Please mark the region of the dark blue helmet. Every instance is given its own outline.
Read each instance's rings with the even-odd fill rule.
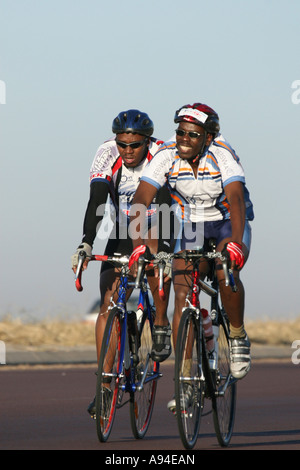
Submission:
[[[119,114],[113,121],[112,126],[112,130],[114,134],[123,133],[135,133],[150,137],[153,133],[154,129],[153,123],[147,114],[135,109],[129,109],[131,110],[120,112]]]

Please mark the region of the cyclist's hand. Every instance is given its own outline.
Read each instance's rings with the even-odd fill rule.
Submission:
[[[145,245],[138,245],[133,251],[129,259],[128,266],[134,276],[136,276],[137,272],[137,261],[139,260],[140,256],[145,255],[146,260],[151,258],[151,254],[149,248]]]
[[[81,251],[84,251],[86,254],[86,258],[83,264],[83,269],[84,271],[87,267],[89,261],[90,261],[92,254],[92,248],[89,244],[85,243],[82,243],[77,249],[75,253],[73,254],[71,258],[72,269],[76,274],[76,270],[78,265],[78,256]]]
[[[234,242],[228,242],[230,243],[226,243],[224,249],[222,253],[224,254],[229,253],[229,257],[231,261],[231,264],[232,268],[241,269],[244,265],[245,259],[244,254],[242,250],[242,246],[238,243]]]
[[[172,280],[172,262],[169,258],[169,260],[166,260],[164,268],[163,277],[164,275],[164,282],[168,282],[171,278]],[[154,264],[154,269],[155,277],[158,278],[159,276],[158,262]],[[167,255],[167,252],[161,251],[158,253],[157,254],[157,258],[155,259],[159,260],[159,257],[161,254],[163,259],[165,257],[162,255]]]

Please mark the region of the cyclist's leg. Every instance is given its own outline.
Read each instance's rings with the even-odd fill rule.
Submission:
[[[158,362],[162,362],[168,358],[172,352],[171,343],[171,326],[168,319],[167,312],[171,280],[169,277],[164,283],[164,288],[165,298],[161,299],[159,295],[158,282],[158,278],[154,276],[154,271],[147,271],[147,278],[152,294],[156,312],[152,334],[153,342],[151,355],[153,360]]]
[[[120,270],[114,268],[110,268],[102,271],[100,277],[100,311],[96,323],[96,339],[97,359],[98,362],[101,350],[102,340],[104,333],[109,312],[108,308],[110,307],[111,301],[112,296],[116,293],[120,280]]]
[[[173,333],[173,344],[175,352],[176,350],[176,346],[179,326],[183,310],[183,308],[187,306],[186,302],[186,298],[191,288],[192,282],[192,264],[186,264],[185,260],[179,259],[175,259],[173,262],[173,285],[175,297],[175,302],[172,327]],[[204,260],[199,266],[202,278],[204,279],[207,273],[208,265]],[[175,408],[175,397],[168,402],[167,408],[172,412]]]
[[[176,347],[177,333],[182,313],[182,309],[186,306],[186,297],[192,285],[192,264],[186,264],[186,261],[182,259],[173,259],[173,283],[175,298],[175,305],[173,319],[173,338],[174,348]],[[202,222],[198,224],[196,223],[188,223],[182,222],[181,226],[178,229],[177,241],[174,249],[175,253],[184,250],[192,250],[204,244],[204,227]],[[208,263],[203,259],[199,265],[199,269],[201,273],[201,277],[204,279],[208,270]]]
[[[106,262],[101,265],[100,280],[100,311],[96,323],[96,338],[97,360],[99,360],[101,349],[102,340],[108,316],[108,309],[110,305],[112,295],[114,295],[114,300],[116,300],[118,295],[117,292],[120,280],[120,274],[121,270],[113,267],[110,263]],[[108,242],[105,251],[105,255],[112,255],[115,253],[122,253],[122,255],[130,255],[132,251],[132,243],[130,239],[126,238],[111,238]],[[127,299],[131,295],[129,290],[127,293]],[[115,230],[119,231],[118,226]]]
[[[234,277],[238,288],[238,292],[234,293],[229,286],[225,286],[225,278],[221,263],[218,259],[216,262],[217,268],[217,275],[220,287],[220,291],[223,305],[229,318],[231,326],[239,329],[243,327],[244,315],[244,295],[245,297],[244,287],[239,276],[239,271],[234,270]],[[205,236],[206,244],[210,237],[216,238],[217,244],[216,251],[221,252],[224,248],[225,244],[231,241],[231,224],[230,220],[224,220],[222,221],[217,221],[205,224]],[[246,262],[249,254],[251,242],[251,229],[249,223],[246,221],[242,247]]]
[[[165,298],[166,299],[162,300],[159,295],[158,283],[159,281],[158,277],[155,277],[155,272],[153,268],[146,268],[147,278],[151,291],[156,311],[156,315],[154,323],[156,325],[163,326],[167,326],[169,323],[167,315],[167,311],[170,289],[171,279],[166,277],[165,276],[164,282],[164,286]],[[154,226],[151,231],[148,232],[146,244],[150,250],[151,254],[156,254],[158,250],[158,242],[156,232],[156,227]]]
[[[175,297],[175,303],[173,319],[173,338],[174,348],[176,347],[177,335],[178,328],[182,313],[182,309],[187,306],[186,301],[186,297],[190,290],[192,283],[192,264],[186,264],[186,261],[182,259],[175,259],[173,262],[173,285]],[[201,278],[204,279],[208,271],[208,263],[204,260],[199,263],[199,267]]]
[[[238,269],[233,271],[234,277],[238,289],[237,292],[233,292],[230,286],[225,286],[225,279],[223,270],[219,261],[217,261],[217,275],[219,283],[221,296],[223,305],[228,315],[230,322],[231,326],[235,328],[240,328],[243,326],[244,318],[244,303],[245,293],[243,284],[240,278]],[[225,238],[219,243],[217,247],[217,251],[223,251],[225,244],[229,242],[231,238]],[[243,250],[245,257],[245,261],[247,260],[249,252],[244,243],[243,246]]]
[[[251,364],[250,351],[250,342],[247,336],[244,326],[244,314],[245,292],[244,287],[239,275],[239,271],[234,270],[233,274],[237,288],[237,292],[233,292],[230,286],[225,286],[225,280],[223,271],[217,261],[217,275],[219,284],[222,303],[229,319],[230,324],[231,358],[231,366],[232,374],[237,378],[242,378],[247,374],[250,369]],[[230,241],[230,238],[225,238],[217,245],[217,251],[222,251],[226,243]],[[243,242],[243,250],[245,257],[245,261],[247,260],[249,253],[247,246]]]
[[[156,312],[152,334],[153,344],[151,354],[153,361],[162,362],[170,356],[171,352],[171,327],[168,319],[167,312],[170,289],[171,278],[165,276],[164,283],[164,287],[165,299],[160,299],[158,285],[159,279],[154,275],[156,274],[153,268],[146,270],[147,278],[152,294]],[[158,249],[158,239],[156,233],[156,229],[155,225],[148,234],[146,243],[152,253],[157,253]]]
[[[101,296],[100,307],[100,311],[96,321],[95,332],[96,341],[97,361],[98,363],[100,358],[102,343],[107,321],[110,311],[112,311],[107,308],[111,305],[111,297],[116,303],[118,296],[118,288],[120,280],[120,269],[106,269],[101,273],[100,280],[100,292]],[[91,415],[95,415],[95,397],[88,407],[88,411]],[[126,301],[129,298],[132,291],[132,288],[126,292]],[[109,361],[107,359],[106,364],[109,369],[110,366]],[[114,357],[111,358],[111,363],[115,362],[114,361]],[[109,389],[109,384],[107,386]]]
[[[105,269],[100,276],[100,293],[101,297],[100,306],[100,311],[97,318],[95,328],[96,347],[97,359],[97,363],[99,363],[99,358],[100,358],[102,342],[105,330],[106,325],[110,310],[108,310],[111,300],[112,295],[116,292],[118,285],[120,277],[119,270],[112,268],[112,270],[109,264],[109,269]],[[95,415],[95,397],[91,402],[88,407],[88,411],[92,416]],[[114,358],[112,358],[113,363]],[[109,385],[106,386],[109,388]]]
[[[158,284],[158,278],[154,276],[154,271],[151,269],[149,272],[147,269],[147,278],[151,291],[156,311],[156,314],[154,324],[161,326],[167,326],[169,323],[167,312],[169,297],[171,281],[170,277],[164,281],[164,289],[165,299],[161,299],[159,295]]]
[[[174,348],[176,348],[177,334],[183,308],[186,306],[186,297],[189,291],[191,286],[192,265],[186,265],[185,261],[181,259],[175,259],[173,262],[173,278],[174,300],[174,309],[172,329],[173,329],[173,340]]]

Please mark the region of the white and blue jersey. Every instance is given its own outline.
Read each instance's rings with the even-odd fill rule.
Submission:
[[[162,144],[154,158],[147,166],[141,179],[153,185],[158,189],[167,181],[173,200],[173,204],[177,205],[177,215],[186,222],[209,222],[230,219],[230,206],[227,200],[224,189],[231,182],[240,181],[244,186],[244,190],[247,220],[252,220],[254,217],[252,204],[249,197],[249,193],[245,185],[245,178],[244,171],[239,158],[228,142],[219,134],[212,142],[204,154],[199,160],[198,169],[196,178],[190,163],[179,157],[175,142],[169,142]]]

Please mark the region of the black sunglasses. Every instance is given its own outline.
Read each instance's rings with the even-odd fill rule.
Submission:
[[[201,137],[205,135],[204,133],[193,132],[189,132],[185,131],[182,129],[176,129],[176,131],[175,131],[177,135],[182,137],[187,134],[192,139],[196,139]]]
[[[116,141],[116,144],[123,149],[124,149],[128,147],[133,148],[131,149],[136,149],[142,146],[146,140],[145,138],[144,140],[130,143],[120,142],[122,141]]]

